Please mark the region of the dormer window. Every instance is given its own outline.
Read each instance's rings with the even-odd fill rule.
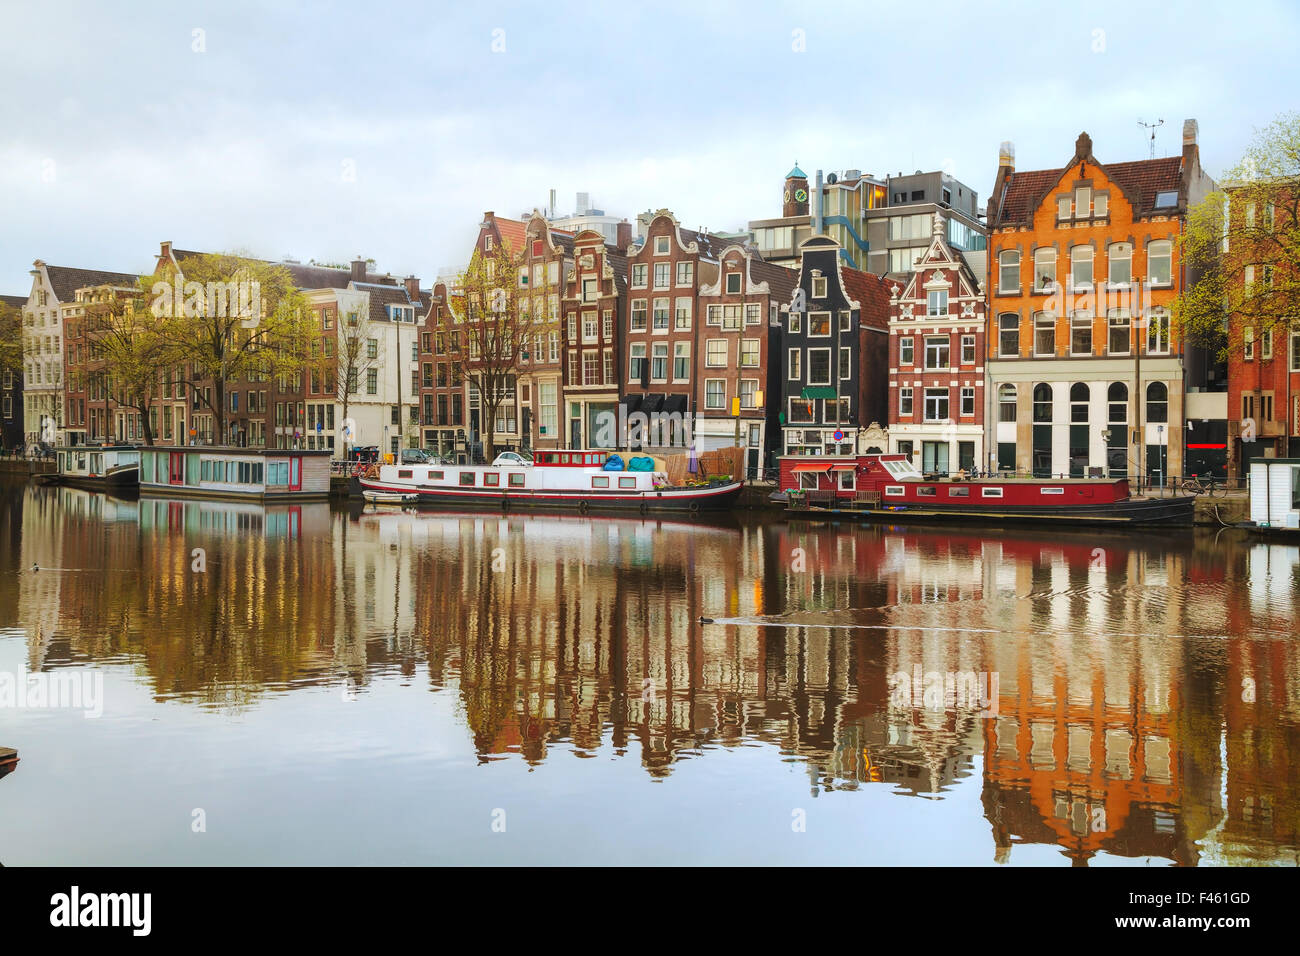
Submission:
[[[726,280],[726,292],[730,294],[733,293],[739,293],[741,290],[741,276],[739,272],[727,273]]]
[[[827,297],[827,281],[826,277],[815,276],[812,281],[813,299],[823,299]]]
[[[1091,191],[1090,187],[1085,186],[1076,188],[1074,195],[1074,218],[1079,219],[1089,218],[1091,211]]]
[[[658,236],[654,238],[654,255],[658,256],[670,254],[670,241],[668,236]]]
[[[1157,193],[1155,204],[1155,208],[1167,208],[1177,206],[1178,196],[1177,191],[1161,191]]]

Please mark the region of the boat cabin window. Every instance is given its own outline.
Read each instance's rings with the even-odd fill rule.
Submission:
[[[408,479],[413,477],[413,469],[399,469],[397,474],[399,478],[406,478]]]
[[[917,488],[916,493],[918,497],[936,497],[936,490],[935,486],[923,486]]]
[[[459,484],[462,486],[471,486],[475,485],[475,473],[466,471],[460,473],[459,478]]]
[[[906,494],[906,487],[899,485],[887,485],[884,490],[887,497],[904,497]]]
[[[523,473],[511,473],[508,477],[508,482],[510,487],[524,487],[525,483],[525,477]]]
[[[609,480],[608,476],[593,476],[592,481],[592,488],[609,488]]]
[[[438,470],[437,471],[429,470],[426,474],[426,481],[444,481],[444,471]]]
[[[1000,487],[983,487],[981,490],[981,496],[985,498],[1003,498],[1003,489]]]
[[[818,487],[818,474],[815,472],[803,472],[799,474],[800,482],[800,488],[803,490],[816,490]]]
[[[484,474],[484,486],[499,486],[500,474]]]
[[[948,488],[948,495],[953,498],[962,497],[969,497],[970,493],[970,488],[966,486],[956,486]]]
[[[636,486],[636,478],[624,476],[619,478],[619,487],[625,489],[634,489]]]
[[[1063,495],[1065,490],[1063,487],[1054,487],[1052,488],[1040,488],[1040,494],[1045,495]]]

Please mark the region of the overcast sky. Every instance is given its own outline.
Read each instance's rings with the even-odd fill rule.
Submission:
[[[1145,158],[1149,144],[1137,121],[1163,119],[1156,154],[1177,153],[1184,118],[1198,118],[1203,161],[1213,175],[1235,162],[1255,128],[1296,106],[1298,5],[1292,2],[1075,4],[656,2],[652,3],[424,4],[63,3],[0,3],[0,293],[27,294],[31,262],[135,272],[149,270],[161,239],[185,248],[334,262],[372,256],[380,270],[425,279],[465,261],[483,210],[511,216],[544,204],[552,187],[565,214],[579,190],[612,215],[668,206],[686,226],[728,230],[779,213],[781,179],[796,160],[807,171],[855,168],[878,174],[947,168],[986,200],[1002,139],[1015,141],[1018,169],[1061,166],[1085,128],[1102,163]]]

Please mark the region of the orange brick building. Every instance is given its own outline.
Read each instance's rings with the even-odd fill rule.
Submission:
[[[1226,431],[1225,384],[1198,350],[1183,347],[1171,325],[1171,307],[1187,279],[1176,244],[1188,210],[1215,187],[1200,167],[1195,120],[1185,123],[1182,155],[1112,164],[1096,160],[1088,134],[1078,136],[1073,156],[1060,168],[1017,172],[1011,143],[1004,144],[989,208],[988,342],[989,462],[992,467],[1041,475],[1147,475],[1154,481],[1184,473],[1188,420],[1204,434]]]

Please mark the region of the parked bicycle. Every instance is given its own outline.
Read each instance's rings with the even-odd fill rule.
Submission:
[[[1225,492],[1225,481],[1213,475],[1192,475],[1183,479],[1180,486],[1182,491],[1187,494],[1196,495],[1204,494],[1212,498]]]

